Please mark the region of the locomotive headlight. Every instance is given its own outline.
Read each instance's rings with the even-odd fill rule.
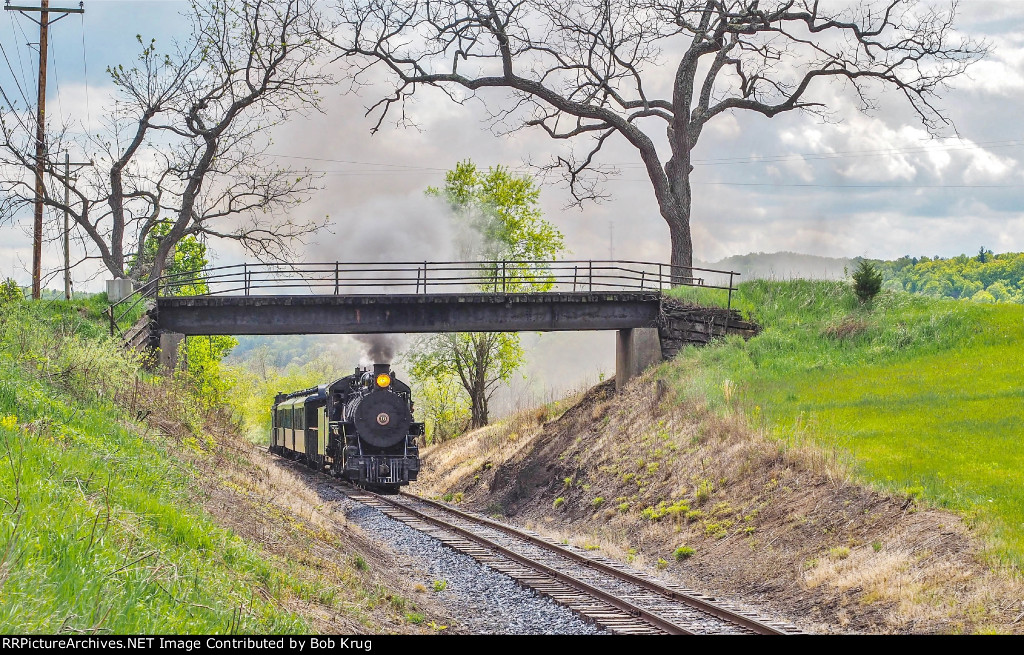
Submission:
[[[376,383],[379,387],[384,388],[389,387],[391,383],[391,379],[389,375],[385,374],[381,374],[376,377]]]

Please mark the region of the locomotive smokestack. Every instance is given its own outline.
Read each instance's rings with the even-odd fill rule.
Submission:
[[[373,376],[375,377],[382,374],[390,374],[390,364],[373,364]]]

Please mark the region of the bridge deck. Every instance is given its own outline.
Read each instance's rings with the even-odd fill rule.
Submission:
[[[656,326],[661,302],[660,293],[648,291],[610,291],[601,292],[404,294],[201,296],[160,297],[156,301],[157,320],[161,329],[188,335],[348,334],[449,332],[611,330]]]

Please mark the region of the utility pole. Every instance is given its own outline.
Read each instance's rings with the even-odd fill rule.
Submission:
[[[71,288],[70,268],[69,221],[68,207],[70,203],[70,158],[69,153],[65,152],[64,172],[65,196],[65,207],[63,213],[63,240],[64,274],[65,299],[70,300],[72,295]]]
[[[63,215],[64,223],[63,238],[64,272],[65,300],[70,300],[72,295],[70,271],[70,254],[69,235],[70,231],[68,207],[70,207],[70,166],[90,166],[93,162],[76,162],[72,164],[69,153],[65,151],[64,172],[65,198]]]
[[[35,172],[35,189],[36,193],[33,235],[33,253],[32,298],[38,300],[41,294],[41,268],[43,221],[43,205],[45,190],[43,177],[46,153],[45,138],[45,105],[48,26],[72,13],[84,13],[83,3],[77,8],[49,8],[49,0],[41,0],[41,7],[13,6],[8,1],[5,10],[18,11],[40,25],[39,58],[39,74],[38,81]],[[37,12],[41,15],[38,20],[30,16],[25,12]],[[51,12],[61,15],[51,21],[49,17]]]

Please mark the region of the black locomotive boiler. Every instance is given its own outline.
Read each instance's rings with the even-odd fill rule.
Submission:
[[[371,370],[356,368],[355,373],[328,384],[289,393],[279,393],[272,408],[271,452],[304,462],[312,468],[330,473],[364,487],[393,491],[417,478],[420,466],[416,438],[424,433],[424,425],[414,421],[410,386],[394,378],[389,364],[375,364]]]

